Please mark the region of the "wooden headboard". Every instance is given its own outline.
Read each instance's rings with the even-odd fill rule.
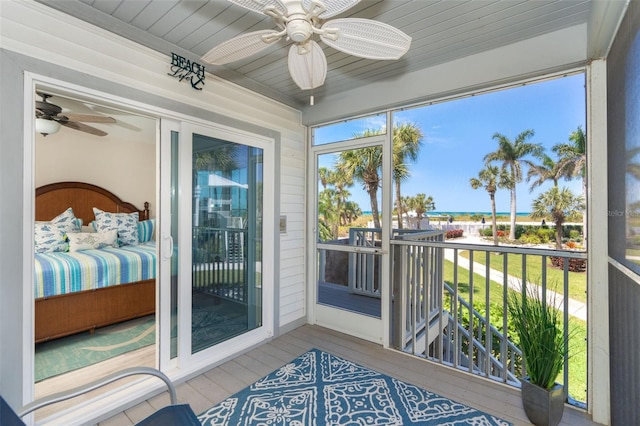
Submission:
[[[140,221],[149,219],[149,202],[144,202],[144,210],[140,210],[131,203],[123,201],[113,193],[96,185],[80,182],[59,182],[42,186],[36,189],[35,212],[35,221],[49,221],[71,206],[75,216],[82,219],[84,224],[88,225],[94,219],[93,206],[106,212],[121,213],[128,213],[139,212]]]

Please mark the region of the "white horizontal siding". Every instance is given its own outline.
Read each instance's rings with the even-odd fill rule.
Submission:
[[[305,213],[305,191],[306,155],[305,142],[299,139],[301,133],[295,134],[297,138],[291,138],[290,134],[283,132],[283,139],[280,152],[281,163],[280,200],[280,216],[286,216],[287,224],[287,232],[280,235],[280,253],[279,300],[280,327],[287,329],[287,325],[298,321],[305,316],[305,256],[306,252],[304,248],[305,238],[304,227]]]

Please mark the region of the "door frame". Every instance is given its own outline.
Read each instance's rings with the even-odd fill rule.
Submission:
[[[170,360],[169,345],[163,346],[160,355],[162,364],[175,365],[178,370],[193,372],[234,355],[274,335],[275,331],[275,287],[274,282],[275,250],[262,250],[262,326],[203,350],[196,353],[191,353],[191,267],[192,255],[191,250],[179,250],[178,255],[178,342],[177,360]],[[206,136],[262,149],[263,155],[263,247],[275,247],[275,228],[267,225],[275,222],[275,143],[274,139],[252,133],[210,123],[200,123],[182,119],[180,122],[167,123],[175,129],[179,128],[179,176],[178,191],[182,198],[179,202],[178,247],[191,247],[192,203],[192,137],[194,133]],[[170,221],[162,221],[160,228],[161,235],[170,235]],[[169,209],[168,199],[163,199],[161,209]],[[163,277],[162,282],[169,285],[168,277]],[[166,171],[166,165],[163,160],[162,174]],[[164,336],[169,336],[170,331],[166,329]],[[189,285],[180,285],[181,281]],[[162,143],[171,142],[163,139]]]
[[[310,323],[318,325],[381,344],[385,347],[389,347],[390,289],[390,241],[392,230],[392,220],[383,220],[381,224],[381,249],[363,248],[350,248],[340,247],[340,251],[374,254],[379,256],[382,265],[380,278],[381,300],[381,316],[377,318],[317,303],[318,294],[317,287],[318,280],[317,257],[318,248],[335,249],[333,245],[318,243],[317,233],[318,213],[317,208],[310,208],[308,214],[308,260],[308,282],[307,295],[308,319]],[[392,182],[392,133],[388,131],[384,134],[314,146],[310,146],[308,158],[309,163],[308,192],[309,206],[318,206],[318,156],[342,151],[381,145],[383,154],[382,169],[382,182]],[[381,203],[379,207],[383,218],[392,218],[393,195],[392,186],[382,184]],[[387,129],[391,129],[391,113],[386,114]],[[312,140],[311,134],[308,139]]]
[[[218,129],[219,131],[262,142],[265,146],[264,155],[265,191],[263,200],[265,211],[275,217],[265,221],[264,243],[277,248],[276,218],[279,208],[275,203],[278,162],[279,148],[276,143],[277,134],[267,128],[257,127],[249,122],[243,122],[220,116],[208,110],[198,109],[198,116],[191,116],[177,112],[182,103],[175,101],[175,110],[156,106],[25,70],[23,88],[24,110],[24,180],[22,185],[23,201],[22,209],[27,215],[23,223],[23,254],[22,275],[25,282],[33,282],[34,261],[33,257],[34,181],[35,123],[33,112],[36,86],[52,88],[66,93],[72,92],[80,96],[123,108],[157,120],[156,142],[157,162],[156,172],[157,192],[155,201],[158,208],[156,228],[160,236],[162,224],[170,227],[170,220],[163,220],[160,213],[160,153],[161,122],[190,123]],[[162,385],[152,378],[142,378],[129,385],[123,385],[113,392],[95,397],[70,412],[65,411],[48,418],[65,421],[94,418],[96,410],[104,412],[121,408],[121,401],[148,397],[150,390],[161,389]],[[21,337],[23,358],[21,376],[22,401],[24,405],[35,399],[34,372],[34,328],[33,287],[25,285],[22,291],[22,324]],[[263,316],[263,330],[259,337],[263,340],[274,335],[278,321],[277,316],[278,308],[275,304],[276,250],[266,250],[267,256],[263,256],[263,281],[269,281],[270,290],[264,295]],[[156,344],[156,365],[173,380],[183,379],[214,365],[217,361],[211,358],[196,360],[193,364],[169,362],[169,344]],[[235,344],[235,351],[229,349],[215,358],[219,360],[255,345],[251,340]],[[156,321],[159,336],[168,329],[169,317],[160,314]],[[224,121],[255,129],[262,129],[265,133],[255,133],[222,124],[218,120]],[[163,288],[156,286],[156,304],[162,309],[163,300],[158,299]],[[32,422],[33,413],[24,419]],[[159,360],[166,351],[166,361]]]

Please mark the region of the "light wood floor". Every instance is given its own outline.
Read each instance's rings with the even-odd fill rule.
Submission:
[[[314,347],[328,352],[421,387],[441,395],[505,419],[516,425],[528,425],[521,403],[519,391],[501,384],[477,377],[471,377],[461,372],[395,351],[384,349],[379,345],[317,326],[306,325],[283,335],[177,386],[179,403],[189,403],[196,414],[200,413]],[[169,393],[165,392],[99,423],[99,426],[119,426],[132,425],[169,403]],[[567,406],[561,426],[594,424],[580,411]]]

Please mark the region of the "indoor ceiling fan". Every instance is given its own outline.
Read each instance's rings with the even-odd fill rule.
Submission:
[[[116,123],[116,120],[112,117],[100,115],[79,114],[64,112],[61,107],[46,100],[54,95],[38,92],[37,94],[41,97],[42,101],[36,101],[35,115],[36,119],[36,131],[44,136],[58,132],[61,126],[63,126],[98,136],[106,136],[108,133],[94,127],[84,124],[84,122],[105,123]]]
[[[316,33],[325,44],[347,54],[369,59],[386,60],[397,60],[410,48],[411,37],[394,27],[387,24],[368,19],[355,18],[327,19],[339,14],[356,5],[361,0],[228,0],[233,3],[255,12],[261,13],[271,17],[279,29],[255,31],[240,35],[222,43],[212,49],[202,57],[202,61],[215,65],[220,65],[239,60],[259,52],[284,37],[294,43],[289,49],[288,66],[292,79],[303,90],[316,88],[323,84],[327,73],[327,62],[323,50],[311,37]]]

